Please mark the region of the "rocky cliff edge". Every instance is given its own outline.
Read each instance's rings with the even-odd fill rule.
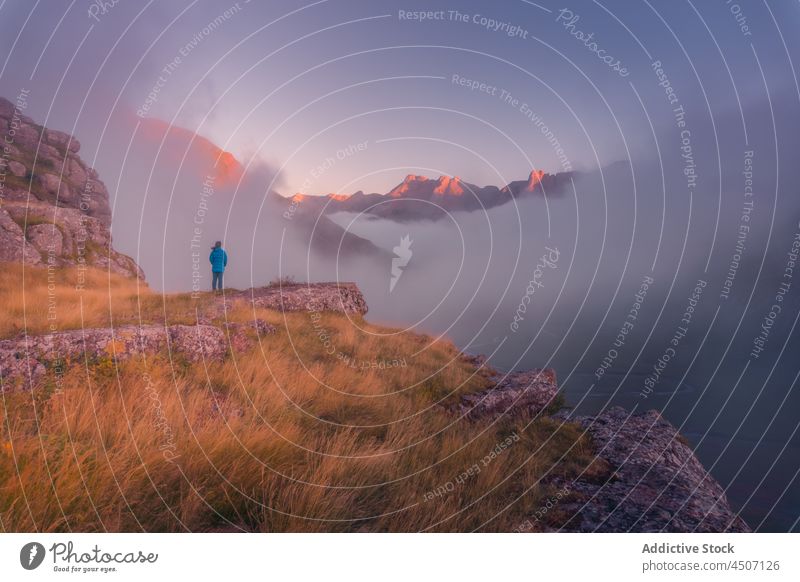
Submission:
[[[450,411],[472,421],[492,422],[504,415],[548,416],[557,422],[573,422],[579,424],[590,438],[595,459],[591,468],[572,480],[554,474],[541,482],[557,491],[542,503],[542,508],[517,525],[516,532],[552,531],[565,532],[749,532],[750,528],[730,506],[723,488],[704,468],[685,439],[675,427],[654,410],[635,415],[619,407],[612,407],[595,416],[577,416],[560,406],[555,371],[548,369],[502,374],[486,365],[481,357],[465,357],[495,377],[495,385],[484,391],[463,397]]]

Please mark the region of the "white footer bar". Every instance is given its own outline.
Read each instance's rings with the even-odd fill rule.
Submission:
[[[0,534],[0,572],[3,580],[166,580],[168,576],[195,581],[210,580],[222,582],[256,576],[261,580],[323,580],[327,582],[389,581],[418,582],[432,580],[478,581],[522,579],[591,580],[595,579],[632,580],[800,580],[798,536],[790,534],[243,534],[221,533],[217,534]]]

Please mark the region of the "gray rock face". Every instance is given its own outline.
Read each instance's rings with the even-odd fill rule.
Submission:
[[[106,269],[124,276],[135,276],[143,280],[144,274],[133,259],[114,250],[109,229],[103,222],[76,209],[51,205],[37,200],[25,202],[11,200],[6,202],[0,211],[7,219],[0,217],[0,240],[9,239],[9,250],[13,251],[6,260],[20,260],[23,244],[28,264],[52,263],[57,266],[84,264]],[[57,248],[60,237],[60,249],[50,253],[50,244],[54,242]],[[20,224],[24,225],[27,219],[28,225],[23,238]]]
[[[228,340],[234,352],[243,353],[248,351],[254,346],[256,341],[264,336],[276,333],[276,328],[272,325],[260,319],[257,319],[243,324],[237,323],[226,323],[224,326],[227,332]]]
[[[571,420],[578,422],[591,436],[596,448],[596,456],[608,464],[610,471],[606,477],[558,483],[571,493],[558,507],[571,517],[559,531],[637,532],[748,532],[750,528],[731,508],[722,487],[705,469],[675,427],[665,420],[654,410],[634,415],[619,407],[614,407],[595,417],[577,417]]]
[[[13,175],[19,177],[23,177],[27,174],[27,170],[24,165],[18,162],[11,160],[8,165],[9,169]]]
[[[283,311],[332,311],[363,315],[367,313],[368,308],[362,293],[354,283],[311,283],[255,288],[244,291],[225,292],[224,301],[246,301],[254,306]],[[221,296],[220,300],[221,308],[223,299]]]
[[[750,528],[731,508],[721,486],[704,468],[676,428],[654,411],[633,415],[616,406],[595,417],[570,417],[566,410],[559,411],[552,415],[553,419],[579,423],[591,438],[594,448],[596,470],[584,474],[573,480],[557,476],[549,477],[545,483],[558,489],[560,495],[549,501],[548,509],[559,513],[558,528],[534,514],[519,525],[516,531],[622,532],[748,532]],[[547,414],[558,392],[555,373],[546,369],[512,373],[498,378],[496,385],[484,391],[465,396],[451,411],[475,421],[489,422],[502,416],[520,413]],[[484,359],[469,357],[477,365],[484,366]]]
[[[30,245],[26,243],[25,237],[21,228],[11,217],[5,208],[0,207],[0,261],[9,262],[19,262],[24,260],[27,264],[34,265],[39,265],[42,261],[40,253]]]
[[[80,150],[80,143],[70,135],[59,131],[47,129],[44,132],[45,141],[50,144],[61,149],[68,149],[69,152],[76,153]]]
[[[64,244],[63,236],[59,227],[51,224],[38,224],[27,228],[27,240],[41,253],[47,253],[51,252],[57,255],[62,255]]]
[[[143,273],[133,260],[113,249],[110,232],[111,215],[108,192],[95,171],[86,165],[77,154],[80,148],[79,142],[68,134],[42,127],[16,109],[13,103],[0,97],[0,142],[2,146],[2,163],[8,170],[1,194],[0,223],[0,261],[25,261],[32,266],[50,262],[58,266],[83,264],[111,270],[120,275],[144,278]],[[61,236],[60,250],[48,253],[59,246],[57,230]]]
[[[67,203],[72,202],[72,192],[68,184],[64,184],[62,189],[62,180],[55,174],[49,173],[36,174],[34,181],[47,196],[49,198]]]
[[[63,366],[73,363],[80,365],[105,357],[121,360],[169,349],[191,361],[219,360],[224,357],[228,345],[224,332],[214,325],[175,325],[167,327],[160,325],[144,325],[140,326],[124,326],[114,329],[102,328],[64,331],[46,335],[22,337],[0,341],[0,376],[3,382],[3,391],[34,388],[46,374],[48,367]]]
[[[558,389],[554,371],[550,369],[533,369],[497,377],[497,384],[488,390],[464,396],[454,410],[474,420],[481,419],[493,419],[507,414],[511,415],[526,412],[532,415],[540,414],[553,404],[558,393]]]

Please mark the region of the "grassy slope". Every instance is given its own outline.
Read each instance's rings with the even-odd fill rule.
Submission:
[[[74,365],[33,393],[0,394],[0,531],[202,531],[239,528],[260,531],[434,531],[509,530],[554,492],[538,486],[507,507],[548,470],[565,475],[577,473],[592,461],[589,449],[576,428],[546,420],[507,419],[493,425],[461,422],[433,405],[449,395],[482,389],[488,381],[460,359],[453,344],[410,333],[380,336],[386,330],[359,320],[358,324],[376,335],[361,334],[343,315],[326,314],[315,329],[307,313],[285,314],[264,310],[255,314],[279,327],[277,333],[260,339],[248,353],[235,352],[222,363],[191,365],[163,354],[120,363],[105,360],[89,367]],[[75,292],[76,270],[55,272],[56,325],[63,329],[108,325],[110,313],[116,324],[149,321],[192,322],[195,302],[185,295],[160,296],[134,281],[89,270],[86,290]],[[20,269],[6,265],[0,275],[1,310],[0,333],[6,337],[26,328],[30,334],[48,330],[48,272],[26,268],[23,294]],[[360,360],[407,358],[407,367],[364,371],[349,367],[327,352],[317,333],[321,327],[331,336],[338,352]],[[485,464],[481,461],[500,442],[516,432],[520,440]],[[453,490],[426,502],[426,493],[450,482]],[[230,313],[228,318],[244,322],[254,314],[248,307]],[[458,483],[456,477],[477,463],[480,471]],[[427,346],[416,358],[409,355]],[[555,510],[547,518],[558,521]]]

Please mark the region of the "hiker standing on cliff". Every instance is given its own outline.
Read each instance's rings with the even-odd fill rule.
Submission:
[[[227,254],[223,248],[221,241],[217,241],[211,250],[209,260],[212,266],[212,289],[215,290],[219,289],[221,291],[223,287],[223,275],[225,268],[227,265]]]

